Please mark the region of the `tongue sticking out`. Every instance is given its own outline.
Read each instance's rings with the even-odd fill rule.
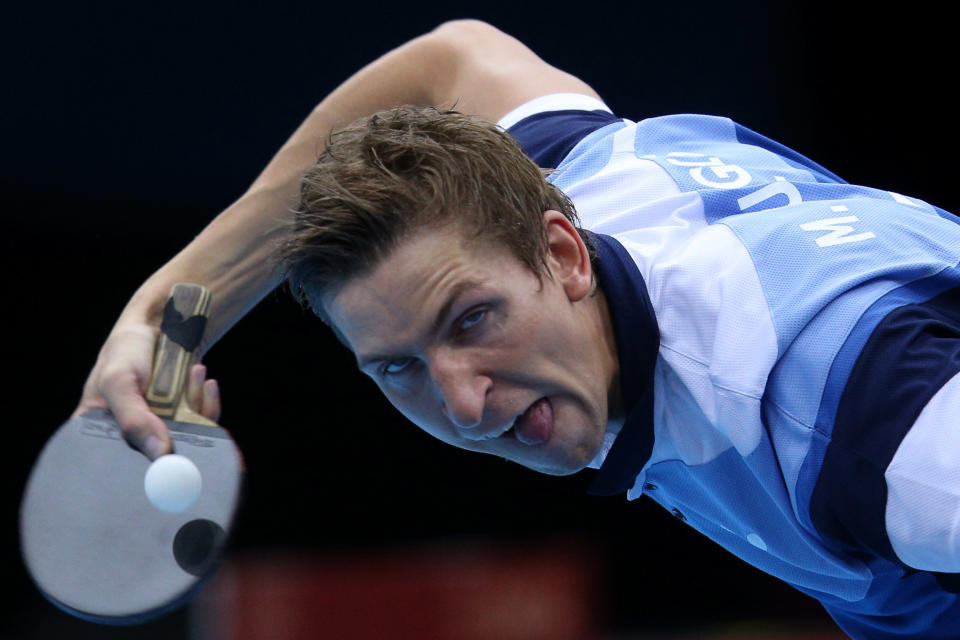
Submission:
[[[553,413],[552,406],[547,398],[541,398],[525,411],[517,420],[514,426],[515,437],[521,442],[529,445],[539,444],[547,441],[552,433],[553,425]]]

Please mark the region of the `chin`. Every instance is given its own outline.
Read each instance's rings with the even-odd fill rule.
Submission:
[[[586,468],[586,464],[581,466],[569,468],[547,467],[542,468],[538,467],[528,466],[531,470],[544,474],[559,477],[572,475]]]
[[[550,451],[552,455],[544,456],[548,459],[541,459],[519,463],[533,470],[544,474],[556,476],[565,476],[572,475],[581,471],[596,457],[600,450],[601,443],[597,443],[594,447],[592,443],[589,445],[585,444],[568,451]]]

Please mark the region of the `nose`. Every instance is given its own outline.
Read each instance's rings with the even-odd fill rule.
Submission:
[[[430,363],[431,375],[441,401],[444,414],[458,429],[469,430],[482,424],[487,392],[493,384],[489,377],[477,373],[466,358],[449,355],[439,355]],[[469,438],[469,433],[463,435]]]

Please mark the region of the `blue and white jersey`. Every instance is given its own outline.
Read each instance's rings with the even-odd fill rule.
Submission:
[[[598,279],[607,294],[617,337],[627,422],[596,462],[598,491],[648,496],[739,557],[819,599],[853,638],[960,638],[960,521],[960,225],[953,215],[911,196],[850,184],[805,157],[724,117],[679,114],[634,122],[614,117],[603,103],[586,96],[559,93],[529,102],[500,120],[539,165],[556,169],[549,179],[572,198],[584,227],[596,234]]]

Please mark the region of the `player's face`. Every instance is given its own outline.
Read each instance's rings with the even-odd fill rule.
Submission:
[[[609,327],[603,327],[606,311],[602,295],[591,295],[589,259],[574,229],[558,212],[545,213],[551,249],[548,263],[554,277],[540,280],[506,250],[466,239],[456,231],[430,231],[402,244],[370,273],[353,279],[323,299],[333,322],[357,357],[360,369],[372,378],[395,407],[426,432],[456,447],[497,455],[544,473],[559,475],[580,471],[598,452],[608,420],[608,395],[616,383],[616,357]]]

